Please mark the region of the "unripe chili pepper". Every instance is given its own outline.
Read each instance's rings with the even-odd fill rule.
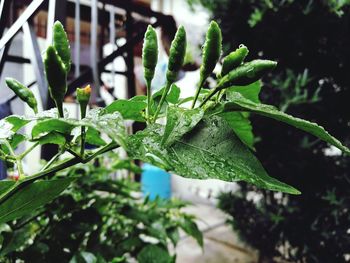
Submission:
[[[66,78],[67,80],[67,73],[64,65],[61,59],[56,50],[53,46],[49,46],[46,51],[44,58],[44,64],[46,75],[48,81],[49,87],[49,91],[52,99],[54,100],[59,113],[60,117],[64,117],[63,110],[63,103],[64,97],[67,91]]]
[[[71,58],[70,47],[67,35],[64,29],[62,24],[58,21],[57,20],[54,24],[53,29],[53,45],[65,66],[65,67],[67,74],[70,70],[71,66]]]
[[[156,65],[157,65],[158,55],[158,50],[157,35],[155,29],[150,25],[149,25],[145,34],[144,39],[142,53],[142,60],[144,71],[144,77],[147,82],[149,82],[153,79]]]
[[[203,107],[212,97],[223,89],[227,88],[231,86],[236,85],[243,86],[248,85],[258,80],[265,74],[276,67],[277,62],[269,60],[255,60],[245,63],[231,71],[221,79],[215,89],[211,90],[211,91],[199,106]]]
[[[232,52],[223,59],[223,63],[221,73],[221,77],[224,76],[232,70],[238,66],[242,64],[246,56],[248,55],[249,51],[247,47],[245,45],[241,44],[236,50]]]
[[[245,63],[231,71],[220,80],[216,88],[218,90],[226,88],[235,85],[243,86],[248,85],[258,80],[265,74],[276,67],[277,62],[269,60],[254,60],[249,62]]]
[[[6,80],[5,80],[7,85],[22,101],[26,102],[29,107],[32,108],[35,113],[38,113],[37,105],[37,101],[32,91],[21,83],[16,80],[12,78],[6,78]]]
[[[168,68],[166,75],[167,81],[171,83],[172,83],[176,80],[178,73],[181,68],[183,64],[186,52],[186,44],[187,46],[186,37],[186,32],[183,26],[180,26],[177,31],[175,36],[171,44],[170,51],[169,55]]]
[[[84,119],[86,117],[86,113],[87,107],[90,97],[91,93],[91,89],[90,85],[88,85],[83,88],[77,88],[76,92],[77,100],[80,106],[81,118],[82,119]],[[86,134],[85,130],[85,126],[81,126],[81,150],[80,152],[82,156],[84,155],[85,145]]]
[[[222,47],[222,36],[221,31],[218,25],[215,21],[211,21],[208,30],[206,34],[206,38],[203,49],[203,55],[202,64],[200,68],[200,77],[203,82],[212,72],[213,71],[220,56]]]
[[[168,67],[166,75],[166,85],[163,92],[162,96],[154,116],[153,120],[155,121],[158,115],[168,93],[171,85],[176,79],[179,71],[183,64],[186,52],[186,44],[187,46],[186,37],[186,32],[183,26],[180,26],[177,31],[175,36],[171,44],[169,56]]]
[[[213,71],[220,56],[222,47],[222,36],[220,28],[215,21],[211,21],[208,29],[206,35],[206,39],[203,48],[203,55],[202,64],[200,68],[200,79],[199,84],[196,91],[195,97],[192,104],[192,108],[194,108],[196,102],[200,92],[202,86],[204,82],[209,76]]]
[[[150,112],[151,106],[151,82],[154,76],[155,70],[157,64],[158,56],[158,49],[157,36],[156,32],[153,27],[149,25],[145,34],[144,39],[142,54],[142,60],[144,71],[144,77],[146,81],[147,95],[147,121],[149,121]]]

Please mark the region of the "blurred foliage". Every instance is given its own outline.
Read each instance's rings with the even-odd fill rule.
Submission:
[[[350,161],[333,148],[309,135],[305,135],[297,130],[287,129],[285,125],[252,115],[253,132],[257,138],[271,138],[267,140],[256,140],[255,149],[260,160],[271,175],[295,186],[302,191],[302,196],[291,196],[273,193],[240,183],[241,190],[234,194],[225,194],[220,197],[220,207],[233,217],[231,223],[244,241],[260,250],[261,258],[269,262],[284,260],[295,262],[346,262],[350,256],[350,212]],[[188,1],[194,5],[200,3],[211,12],[213,18],[219,22],[223,32],[224,52],[236,47],[241,43],[249,46],[251,56],[270,57],[280,62],[273,75],[264,79],[264,85],[261,96],[261,101],[280,106],[285,111],[299,117],[309,119],[320,123],[348,146],[350,142],[350,113],[348,106],[350,95],[350,37],[350,18],[349,1],[306,1],[222,0],[218,1],[202,0]]]
[[[172,255],[169,250],[170,241],[175,247],[180,238],[179,231],[181,229],[194,238],[202,245],[202,235],[194,221],[194,217],[181,211],[188,203],[175,199],[168,200],[158,199],[153,201],[139,197],[139,184],[126,179],[120,180],[111,180],[111,174],[121,168],[129,168],[135,171],[139,169],[126,160],[112,162],[109,168],[106,163],[98,167],[91,164],[86,164],[74,167],[65,172],[65,176],[79,177],[74,184],[54,201],[33,214],[0,226],[0,262],[14,262],[20,260],[27,262],[77,262],[81,263],[100,262],[128,262],[133,259],[139,262],[153,262],[155,256],[159,262],[174,262],[176,255]]]

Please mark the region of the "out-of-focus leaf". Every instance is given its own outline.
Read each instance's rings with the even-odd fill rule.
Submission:
[[[75,178],[64,178],[60,179],[56,179],[45,181],[38,181],[28,185],[23,182],[17,184],[16,188],[20,188],[18,191],[8,197],[5,201],[0,204],[0,224],[20,217],[27,214],[32,213],[36,209],[45,204],[49,202],[57,196],[64,190],[68,187],[71,182],[75,180]]]
[[[161,263],[170,263],[172,262],[172,258],[167,251],[163,248],[156,245],[147,245],[140,251],[137,257],[138,262],[141,263],[156,263],[154,262]]]
[[[181,223],[180,224],[181,228],[189,235],[194,238],[201,247],[203,247],[203,235],[201,231],[199,230],[197,225],[192,219],[188,217],[184,217]]]

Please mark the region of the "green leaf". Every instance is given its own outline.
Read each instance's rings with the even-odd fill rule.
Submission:
[[[173,245],[176,246],[180,239],[180,236],[179,231],[177,227],[172,227],[168,229],[167,230],[167,234]]]
[[[252,126],[250,120],[241,113],[243,112],[225,112],[218,115],[221,117],[223,117],[230,126],[241,141],[251,149],[254,150],[254,135],[252,130]]]
[[[259,104],[252,101],[243,97],[240,93],[233,93],[232,96],[232,100],[224,105],[223,112],[238,111],[246,111],[251,112],[265,116],[286,123],[311,134],[338,148],[344,152],[350,155],[350,149],[345,146],[341,144],[341,142],[329,134],[323,127],[311,122],[298,118],[292,116],[280,111],[273,106],[264,104]]]
[[[1,144],[1,140],[4,139],[10,138],[15,133],[12,130],[12,128],[13,126],[5,120],[3,119],[1,120],[0,121],[0,142]]]
[[[139,101],[146,102],[147,100],[147,96],[143,95],[138,95],[136,96],[135,96],[129,99],[129,101]]]
[[[93,253],[85,251],[78,251],[74,256],[69,262],[70,263],[99,263],[98,259]]]
[[[170,88],[170,90],[168,94],[167,95],[165,100],[170,103],[175,104],[179,102],[180,93],[180,89],[177,85],[173,84],[172,84]],[[166,87],[163,87],[152,95],[152,99],[156,101],[161,97],[165,88]]]
[[[201,231],[199,230],[197,225],[192,219],[188,217],[184,217],[182,222],[180,223],[180,227],[189,235],[194,238],[201,247],[203,247],[203,235]]]
[[[89,144],[98,146],[102,146],[106,145],[106,143],[101,137],[101,136],[100,132],[95,129],[91,127],[90,126],[86,132],[86,136],[85,141]]]
[[[167,101],[173,104],[174,104],[178,103],[180,95],[180,89],[177,85],[173,84],[172,84],[169,92],[166,98]]]
[[[160,144],[164,130],[163,126],[157,125],[152,126],[129,137],[128,146],[129,155],[135,159],[139,159],[143,161],[152,163],[162,168],[173,172],[184,177],[198,179],[217,179],[231,182],[242,180],[250,183],[262,188],[294,194],[301,194],[298,190],[269,176],[260,163],[247,147],[238,139],[229,126],[224,120],[217,116],[213,116],[209,118],[205,118],[191,131],[180,140],[167,149],[162,148]]]
[[[32,213],[36,209],[45,204],[49,202],[57,196],[64,190],[68,187],[71,182],[75,180],[75,178],[64,178],[60,179],[54,179],[46,181],[38,181],[28,185],[23,182],[17,184],[18,191],[14,192],[14,194],[9,196],[4,202],[0,204],[0,224],[20,217],[24,215]]]
[[[64,145],[66,142],[66,137],[60,133],[55,131],[52,131],[32,141],[35,141],[40,142],[38,143],[42,145],[47,144],[51,144]]]
[[[179,139],[186,133],[193,129],[198,122],[203,118],[204,112],[201,108],[192,109],[188,109],[177,107],[169,106],[167,109],[167,121],[164,132],[163,138],[161,144],[165,146],[169,146]]]
[[[30,120],[22,116],[19,116],[13,115],[5,118],[6,122],[10,123],[12,126],[12,130],[13,132],[17,132],[17,131],[28,123],[30,122]]]
[[[147,245],[141,250],[137,256],[137,259],[139,263],[156,263],[154,262],[161,263],[170,263],[172,262],[172,258],[167,251],[163,248],[159,246],[155,245]]]
[[[93,128],[99,131],[99,132],[107,134],[110,138],[122,146],[125,147],[126,129],[124,125],[124,121],[120,112],[116,112],[109,114],[104,114],[104,111],[101,109],[96,109],[90,111],[87,117],[78,124]]]
[[[106,114],[102,109],[95,109],[91,110],[86,118],[82,120],[68,119],[61,118],[51,119],[47,119],[39,121],[32,129],[32,136],[34,140],[39,138],[48,133],[52,132],[56,132],[68,135],[71,135],[72,130],[76,127],[83,126],[90,127],[102,133],[107,134],[110,138],[118,143],[122,146],[124,145],[124,140],[126,137],[126,132],[123,120],[119,112],[115,112],[110,114]]]
[[[241,94],[244,97],[256,103],[260,103],[259,95],[260,93],[262,84],[260,80],[257,81],[247,86],[235,86],[231,87],[226,90],[226,98],[229,102],[230,101],[235,98],[235,93],[237,92]]]
[[[1,180],[0,183],[0,195],[1,195],[9,189],[16,183],[15,181],[5,180]]]
[[[105,109],[107,113],[120,112],[123,118],[137,121],[141,122],[145,122],[145,119],[143,115],[143,110],[146,108],[147,104],[146,102],[139,100],[141,101],[135,100],[126,100],[120,99],[115,101],[106,107]]]
[[[16,149],[18,145],[22,142],[26,140],[26,136],[25,136],[21,134],[15,134],[10,138],[12,139],[8,139],[8,140],[10,144],[13,149]],[[6,144],[2,144],[1,147],[1,149],[7,154],[11,153]],[[1,142],[0,143],[1,145]]]
[[[40,135],[46,134],[52,132],[56,132],[69,135],[74,127],[76,126],[73,122],[63,119],[47,119],[37,123],[33,128],[32,131],[32,136],[33,140],[37,139],[42,136]]]

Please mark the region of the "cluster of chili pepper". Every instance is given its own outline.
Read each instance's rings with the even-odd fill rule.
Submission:
[[[244,61],[249,52],[248,47],[241,45],[237,49],[222,59],[222,69],[218,77],[218,84],[207,96],[203,101],[200,106],[202,106],[214,95],[220,91],[234,85],[248,85],[256,81],[269,71],[276,67],[277,63],[269,60],[255,60],[248,62]],[[203,84],[213,71],[220,58],[222,47],[222,36],[220,28],[216,22],[212,21],[208,28],[202,54],[202,64],[200,68],[200,78],[199,82],[192,105],[192,109],[195,106]],[[166,74],[166,82],[161,99],[154,115],[152,121],[156,120],[170,88],[171,84],[175,81],[183,63],[186,51],[186,33],[184,27],[180,26],[177,31],[174,39],[171,44],[169,57],[168,68]],[[158,51],[157,36],[155,31],[150,25],[144,37],[143,56],[144,75],[147,85],[148,108],[151,102],[150,86],[153,78],[158,56]],[[148,110],[147,120],[149,121],[151,117],[150,115],[150,107]]]

